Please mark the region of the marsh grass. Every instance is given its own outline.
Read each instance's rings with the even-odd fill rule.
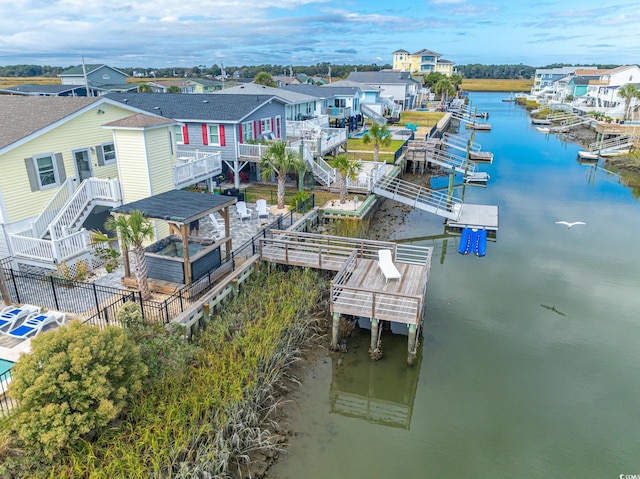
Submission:
[[[199,350],[191,365],[165,376],[163,380],[151,386],[134,401],[128,414],[109,428],[95,441],[80,441],[69,450],[64,459],[50,467],[42,467],[28,477],[66,478],[79,477],[104,478],[124,477],[131,478],[166,477],[184,478],[201,477],[219,478],[251,476],[250,469],[254,456],[271,456],[281,449],[281,437],[277,432],[277,416],[282,395],[287,389],[287,370],[300,358],[302,349],[320,331],[317,317],[324,313],[318,305],[326,305],[326,283],[317,273],[296,268],[285,271],[265,266],[242,289],[236,298],[228,303],[218,312],[197,340]]]

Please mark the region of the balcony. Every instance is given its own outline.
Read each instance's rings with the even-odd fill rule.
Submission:
[[[331,118],[344,119],[348,118],[352,116],[352,111],[351,107],[341,107],[329,106],[325,109],[323,109],[322,114],[327,115]]]
[[[204,152],[184,150],[177,150],[176,164],[173,168],[174,184],[177,189],[181,188],[209,179],[222,173],[222,162],[220,152]]]

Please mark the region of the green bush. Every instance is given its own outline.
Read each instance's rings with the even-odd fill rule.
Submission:
[[[138,349],[121,328],[109,327],[102,329],[75,321],[68,325],[38,336],[32,340],[30,354],[22,356],[13,369],[9,393],[18,403],[18,407],[10,417],[11,427],[30,450],[40,453],[51,459],[74,444],[78,439],[89,436],[107,425],[121,413],[133,395],[140,391],[147,371]]]

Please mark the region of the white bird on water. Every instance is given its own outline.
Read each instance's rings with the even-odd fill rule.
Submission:
[[[561,224],[565,225],[569,228],[570,228],[575,225],[585,225],[586,223],[578,221],[574,222],[561,221],[557,221],[556,224]]]

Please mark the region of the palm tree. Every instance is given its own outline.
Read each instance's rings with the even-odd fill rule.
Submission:
[[[624,118],[625,120],[628,119],[631,100],[635,98],[638,99],[640,92],[635,84],[626,84],[618,89],[618,96],[625,99]]]
[[[276,83],[273,78],[272,75],[267,72],[261,71],[256,75],[254,79],[254,83],[266,86],[275,87],[277,86]]]
[[[346,202],[347,194],[347,178],[353,181],[362,169],[362,164],[360,160],[348,158],[345,154],[341,154],[330,161],[330,165],[337,170],[340,174],[339,191],[340,189],[340,203],[343,204]]]
[[[260,167],[262,171],[262,177],[266,179],[275,174],[277,178],[277,208],[282,210],[285,206],[285,183],[287,173],[301,170],[302,160],[292,150],[288,149],[284,141],[278,141],[271,144],[260,161]]]
[[[108,230],[117,233],[122,243],[124,248],[131,248],[133,252],[135,267],[135,275],[139,290],[143,299],[149,299],[151,295],[149,288],[147,274],[147,267],[144,252],[144,248],[143,244],[145,240],[153,238],[155,233],[153,225],[146,217],[144,213],[136,210],[127,215],[119,215],[108,219],[105,225]]]
[[[177,93],[181,93],[182,91],[179,86],[175,85],[172,85],[167,88],[167,93],[173,93],[173,94]]]
[[[459,74],[452,74],[450,78],[450,81],[454,87],[456,91],[457,91],[459,87],[463,82],[463,77]]]
[[[139,85],[137,90],[138,90],[139,93],[150,93],[153,91],[151,85],[147,84],[149,83],[144,83]]]
[[[443,106],[446,101],[447,97],[455,94],[455,89],[450,80],[446,78],[440,80],[435,84],[434,89],[434,93],[441,95],[441,103]]]
[[[373,123],[367,132],[363,135],[362,139],[364,144],[373,143],[374,149],[374,161],[378,163],[379,152],[380,146],[386,147],[390,145],[391,141],[391,135],[387,125],[378,125],[377,123]]]

